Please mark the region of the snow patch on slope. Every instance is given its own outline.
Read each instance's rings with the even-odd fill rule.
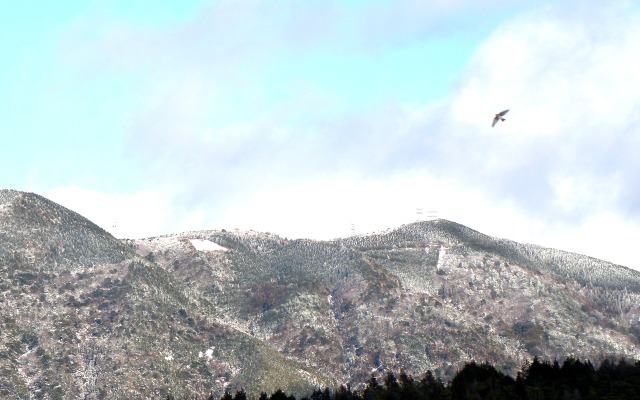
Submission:
[[[190,239],[191,244],[199,251],[205,251],[224,252],[228,251],[228,249],[213,242],[208,240],[196,239]]]

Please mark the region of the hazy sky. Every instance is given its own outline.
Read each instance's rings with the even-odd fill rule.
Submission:
[[[120,237],[139,237],[201,229],[250,229],[275,233],[284,237],[331,238],[382,230],[427,217],[431,212],[491,235],[568,250],[639,268],[640,198],[640,7],[634,1],[404,1],[249,1],[67,0],[52,2],[3,2],[0,6],[0,129],[3,137],[0,187],[37,192],[78,212]],[[493,114],[509,107],[508,119],[491,128]]]

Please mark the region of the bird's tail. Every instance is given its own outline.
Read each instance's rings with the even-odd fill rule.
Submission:
[[[505,121],[505,118],[501,118],[501,121]]]

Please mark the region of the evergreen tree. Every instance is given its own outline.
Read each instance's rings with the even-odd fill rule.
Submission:
[[[419,398],[417,385],[412,377],[408,376],[404,370],[405,369],[401,369],[399,376],[400,392],[400,400],[413,400]]]
[[[313,391],[311,396],[311,400],[322,400],[323,392],[319,389],[317,389]]]
[[[527,398],[531,400],[544,399],[553,399],[557,398],[555,395],[558,391],[557,385],[559,384],[559,373],[548,362],[544,361],[541,362],[537,357],[534,357],[533,361],[525,371],[525,375],[524,379]]]
[[[352,391],[350,387],[351,386],[347,386],[341,385],[335,393],[334,396],[333,400],[359,400],[360,398],[358,394],[353,392]]]
[[[464,368],[457,374],[451,382],[451,392],[453,400],[480,399],[511,399],[515,398],[515,381],[511,378],[499,372],[491,365],[484,363],[479,365],[474,362],[466,364]]]
[[[520,370],[522,371],[518,371],[515,383],[515,390],[516,398],[521,399],[527,399],[526,388],[525,380],[524,375],[524,370]]]
[[[400,394],[401,389],[396,376],[392,372],[388,372],[385,377],[384,384],[385,389],[384,390],[385,393],[384,398],[388,400],[400,400],[401,395]]]
[[[566,397],[576,397],[578,394],[580,398],[588,395],[590,386],[592,386],[595,372],[593,365],[588,361],[584,363],[577,359],[571,358],[567,358],[564,362],[561,368],[559,369],[561,381]]]
[[[241,391],[237,391],[234,397],[234,400],[247,400],[247,395],[244,389],[239,390]]]
[[[424,378],[420,381],[419,386],[419,391],[423,394],[425,399],[432,400],[444,400],[446,397],[446,391],[445,386],[439,378],[436,378],[429,369],[425,374]]]
[[[593,398],[618,398],[633,399],[640,398],[640,360],[634,364],[630,364],[625,359],[619,360],[617,364],[607,359],[605,359],[597,370],[595,379],[590,392]]]
[[[378,383],[377,379],[373,373],[372,373],[370,377],[369,381],[363,392],[363,396],[364,400],[378,400],[382,391],[382,387]]]
[[[281,389],[277,389],[270,397],[269,400],[295,400],[295,398],[292,399],[284,393]]]

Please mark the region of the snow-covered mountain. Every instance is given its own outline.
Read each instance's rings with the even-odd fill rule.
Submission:
[[[416,376],[430,370],[447,380],[466,360],[487,361],[512,374],[534,356],[552,360],[575,356],[597,361],[609,355],[640,359],[640,272],[576,254],[490,237],[450,221],[438,220],[405,225],[382,234],[350,237],[331,241],[289,240],[270,234],[254,232],[199,231],[138,240],[119,241],[83,217],[37,195],[7,190],[0,193],[0,395],[6,398],[44,395],[61,399],[79,393],[98,398],[201,394],[243,387],[252,392],[271,391],[280,387],[292,393],[304,393],[318,386],[365,383],[371,372],[403,369]]]

